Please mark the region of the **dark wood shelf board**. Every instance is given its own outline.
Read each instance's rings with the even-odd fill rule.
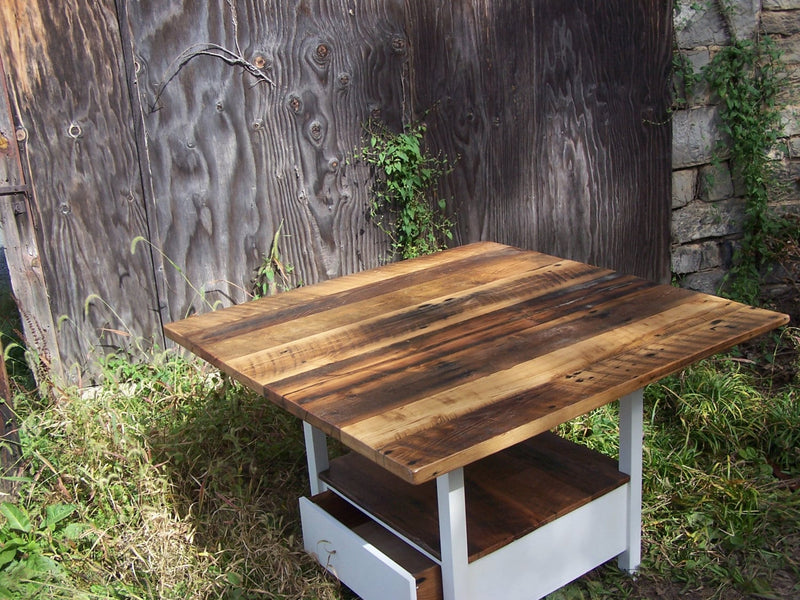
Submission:
[[[511,542],[615,489],[629,480],[628,476],[617,471],[617,461],[551,433],[545,433],[465,467],[465,487],[469,557],[473,561]],[[353,502],[436,557],[440,556],[436,486],[435,481],[412,485],[389,473],[371,461],[354,452],[332,460],[329,470],[320,475],[323,480]]]

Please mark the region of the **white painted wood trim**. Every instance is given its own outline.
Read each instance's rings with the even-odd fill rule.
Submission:
[[[464,479],[463,468],[458,469],[437,477],[437,498],[439,517],[443,595],[444,600],[465,600],[470,597],[471,589],[469,578]]]
[[[308,499],[303,497],[300,502],[304,549],[316,558],[321,565],[365,600],[416,600],[416,580],[409,572],[373,545],[367,542],[336,519]]]
[[[469,564],[470,594],[462,596],[471,600],[535,600],[551,593],[596,567],[620,554],[626,548],[627,532],[625,511],[628,499],[628,483],[589,503],[537,529],[525,536]]]
[[[618,564],[621,569],[633,574],[638,570],[641,562],[642,463],[643,445],[643,390],[640,389],[620,399],[619,404],[620,426],[619,424],[620,437],[619,470],[630,476],[629,493],[627,507],[627,542],[626,549],[619,557]]]
[[[329,468],[329,461],[327,443],[327,438],[323,432],[304,421],[303,424],[310,489],[311,495],[316,495],[327,490],[326,484],[319,479],[319,474]]]

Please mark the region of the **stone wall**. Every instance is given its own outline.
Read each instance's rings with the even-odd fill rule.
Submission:
[[[685,100],[673,115],[672,270],[674,278],[681,286],[712,293],[718,291],[743,231],[745,201],[740,188],[733,179],[724,155],[714,162],[715,150],[721,138],[718,126],[719,117],[709,86],[700,79],[688,95],[679,75],[675,78],[676,93]],[[676,0],[675,29],[677,51],[683,54],[698,75],[720,48],[731,43],[732,35],[739,39],[751,38],[756,35],[770,35],[781,50],[787,76],[779,100],[782,105],[783,125],[782,138],[773,153],[783,186],[772,195],[771,204],[776,211],[800,214],[800,44],[800,0]]]

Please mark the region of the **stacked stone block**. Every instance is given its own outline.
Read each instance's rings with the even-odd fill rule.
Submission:
[[[743,233],[745,200],[740,186],[734,181],[724,152],[725,140],[719,129],[719,114],[709,87],[702,79],[687,90],[677,69],[675,82],[676,93],[684,100],[673,114],[672,275],[681,286],[711,293],[717,292],[731,264],[732,256]],[[770,35],[781,50],[786,76],[779,100],[784,107],[781,140],[772,154],[782,185],[775,189],[769,204],[779,213],[800,213],[800,0],[676,0],[675,25],[676,48],[698,74],[721,48],[731,43],[732,39],[748,39],[758,35]]]

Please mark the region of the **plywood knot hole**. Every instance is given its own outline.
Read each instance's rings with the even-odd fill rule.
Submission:
[[[289,107],[295,114],[299,114],[302,110],[303,106],[302,100],[298,96],[293,94],[289,97],[288,102]]]
[[[315,141],[321,141],[323,134],[323,125],[318,121],[316,120],[311,123],[309,127],[309,131],[311,138]]]
[[[330,57],[330,50],[328,46],[323,43],[319,43],[316,48],[315,55],[316,59],[320,62],[327,62]]]

